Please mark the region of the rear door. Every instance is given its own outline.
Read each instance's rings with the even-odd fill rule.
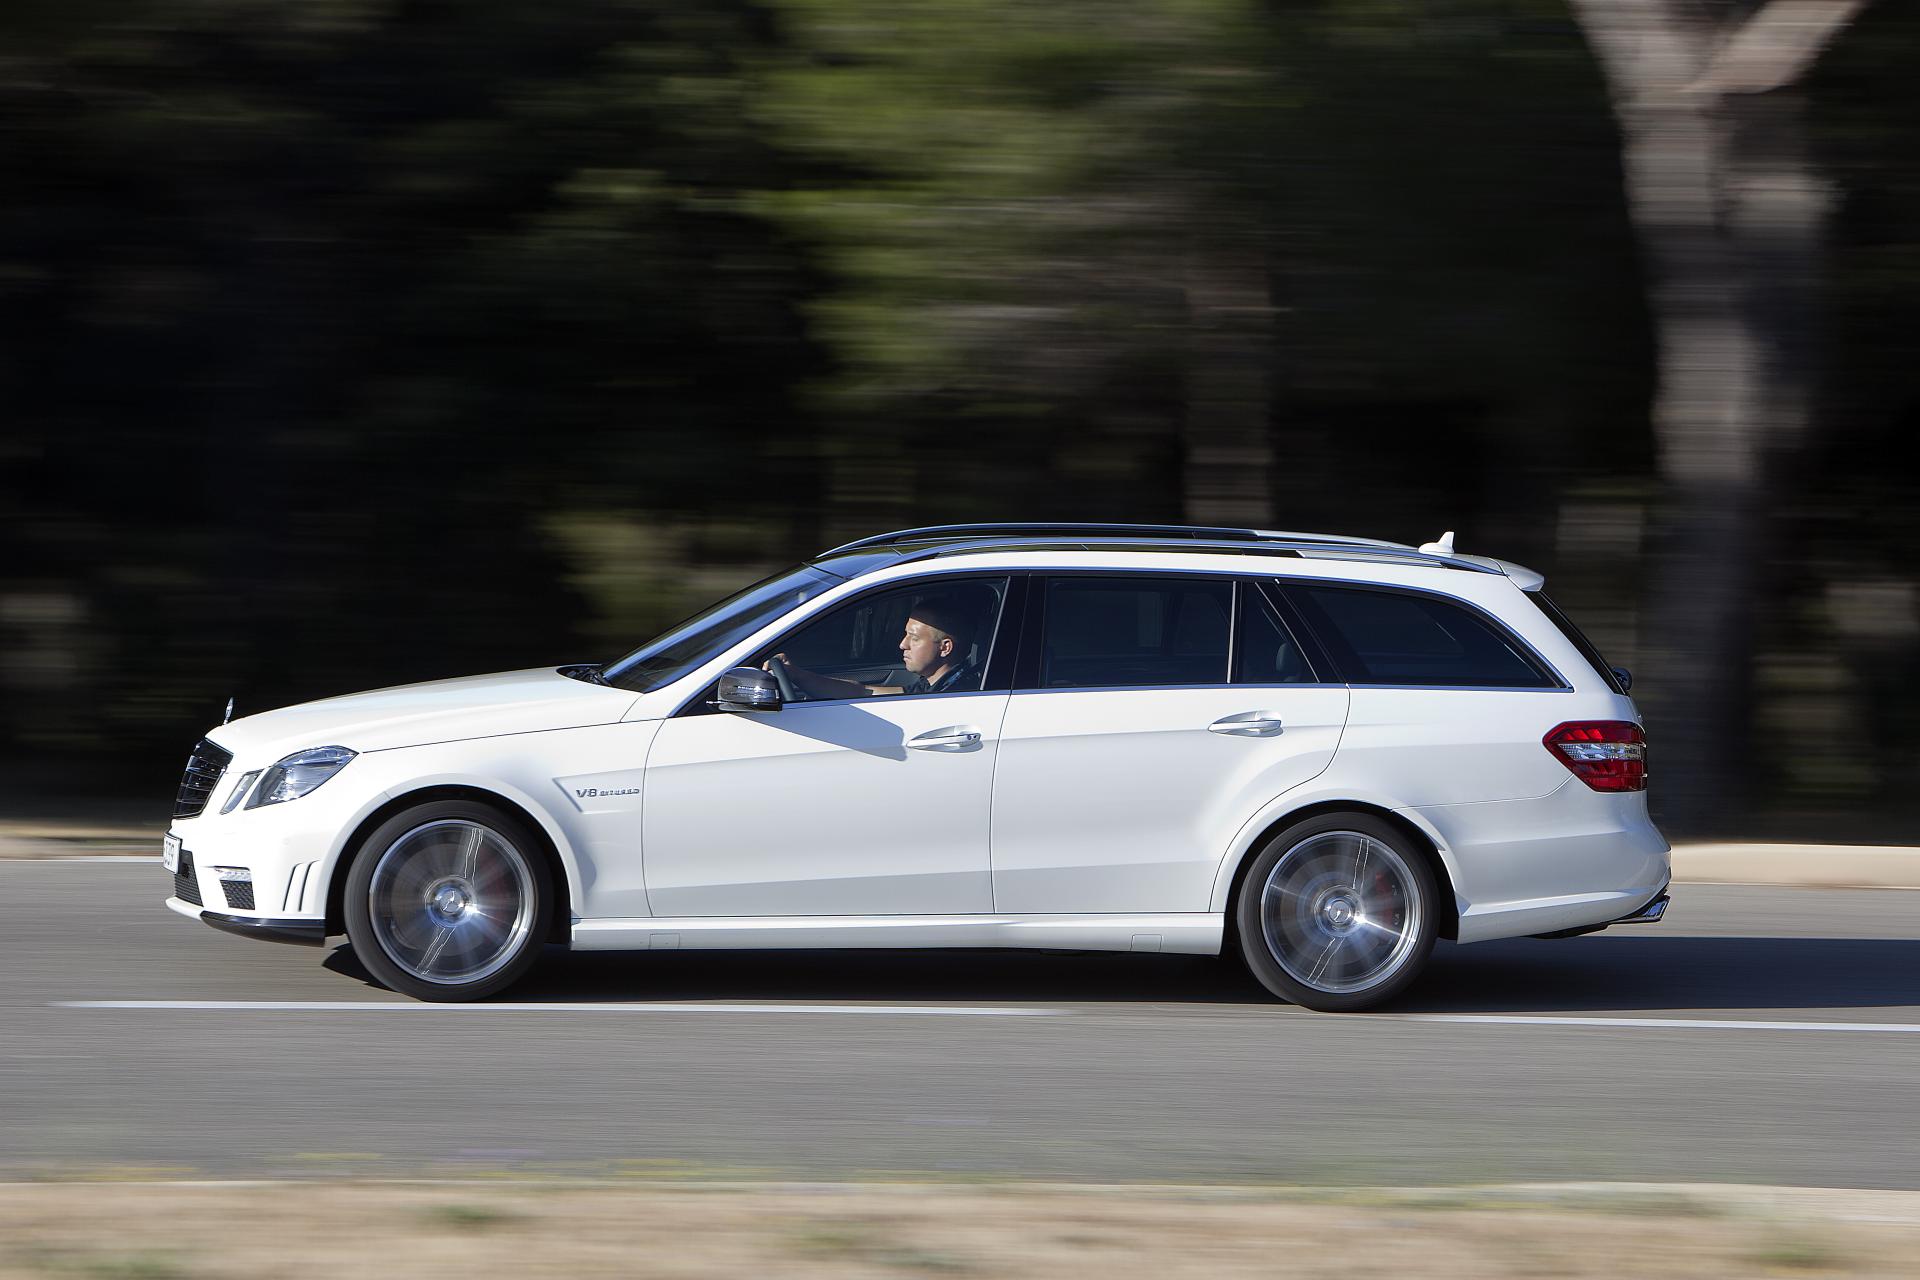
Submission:
[[[1344,686],[1324,683],[1299,643],[1280,603],[1257,585],[1220,575],[1133,575],[1084,573],[1034,577],[1016,682],[1002,729],[992,817],[993,909],[1011,914],[1207,911],[1217,868],[1234,834],[1261,805],[1325,770],[1338,744],[1348,701]]]

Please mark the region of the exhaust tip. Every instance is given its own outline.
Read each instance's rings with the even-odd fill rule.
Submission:
[[[1619,924],[1649,923],[1660,922],[1671,900],[1670,894],[1663,892],[1634,914],[1622,918],[1612,923]]]

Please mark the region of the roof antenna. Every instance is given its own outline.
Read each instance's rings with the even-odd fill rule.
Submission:
[[[231,722],[235,705],[235,699],[230,696],[225,709],[225,716],[222,722],[223,724]]]
[[[1423,544],[1419,549],[1421,553],[1429,555],[1452,557],[1457,554],[1454,547],[1454,532],[1450,530],[1443,534],[1438,541]]]

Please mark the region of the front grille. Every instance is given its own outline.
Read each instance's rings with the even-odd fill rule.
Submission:
[[[174,896],[180,900],[196,906],[204,905],[197,881],[192,854],[183,849],[179,856],[179,863],[174,879]]]
[[[226,881],[221,882],[227,905],[231,908],[253,910],[255,905],[252,881]]]
[[[203,738],[196,745],[189,757],[177,796],[174,818],[196,817],[204,810],[212,792],[232,761],[232,753]]]

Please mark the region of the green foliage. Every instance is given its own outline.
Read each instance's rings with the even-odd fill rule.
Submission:
[[[242,711],[383,682],[613,655],[715,595],[845,535],[947,518],[1183,518],[1186,442],[1204,412],[1271,448],[1274,523],[1425,540],[1441,531],[1548,570],[1617,656],[1631,662],[1649,493],[1652,345],[1620,189],[1619,144],[1598,72],[1561,0],[690,0],[429,5],[415,0],[18,0],[0,16],[0,412],[0,719],[23,792],[117,764],[138,792],[164,798],[181,751],[237,692]],[[1832,49],[1813,82],[1817,123],[1846,198],[1836,226],[1831,424],[1802,475],[1782,478],[1795,535],[1776,576],[1791,604],[1755,629],[1767,658],[1760,724],[1826,724],[1821,772],[1788,780],[1796,804],[1895,796],[1915,757],[1913,645],[1856,605],[1912,597],[1913,475],[1895,466],[1920,402],[1905,341],[1920,292],[1920,167],[1913,162],[1915,19],[1880,4]],[[1831,564],[1867,562],[1833,602]],[[1887,758],[1848,742],[1908,743]]]
[[[833,288],[810,306],[839,371],[821,391],[836,415],[881,424],[859,458],[903,516],[944,500],[939,486],[990,443],[1006,462],[984,502],[1014,509],[1179,515],[1178,458],[1190,413],[1219,359],[1266,351],[1272,402],[1241,398],[1254,431],[1270,417],[1283,458],[1276,520],[1352,522],[1329,498],[1350,461],[1377,464],[1382,451],[1329,458],[1323,440],[1352,421],[1396,444],[1384,419],[1442,412],[1466,449],[1513,453],[1535,471],[1645,466],[1645,434],[1601,452],[1577,429],[1644,416],[1649,351],[1619,191],[1614,137],[1600,83],[1575,30],[1554,5],[1267,4],[1230,0],[1056,6],[780,0],[786,55],[770,64],[757,114],[788,150],[820,159],[816,174],[768,196],[762,208],[820,248]],[[1479,495],[1432,494],[1430,475],[1411,471],[1383,505],[1435,508],[1405,512],[1408,535],[1460,517]]]
[[[150,0],[9,13],[22,36],[0,83],[12,175],[0,214],[0,393],[16,426],[5,436],[0,629],[45,660],[7,665],[9,733],[32,750],[173,754],[237,691],[243,710],[389,680],[576,658],[566,620],[584,611],[545,523],[557,509],[698,513],[744,476],[759,481],[762,542],[784,540],[789,494],[805,488],[806,454],[764,444],[792,412],[793,388],[824,368],[798,314],[814,273],[803,252],[747,209],[752,192],[780,182],[781,163],[746,120],[741,62],[771,38],[750,5],[306,4],[286,7]]]

